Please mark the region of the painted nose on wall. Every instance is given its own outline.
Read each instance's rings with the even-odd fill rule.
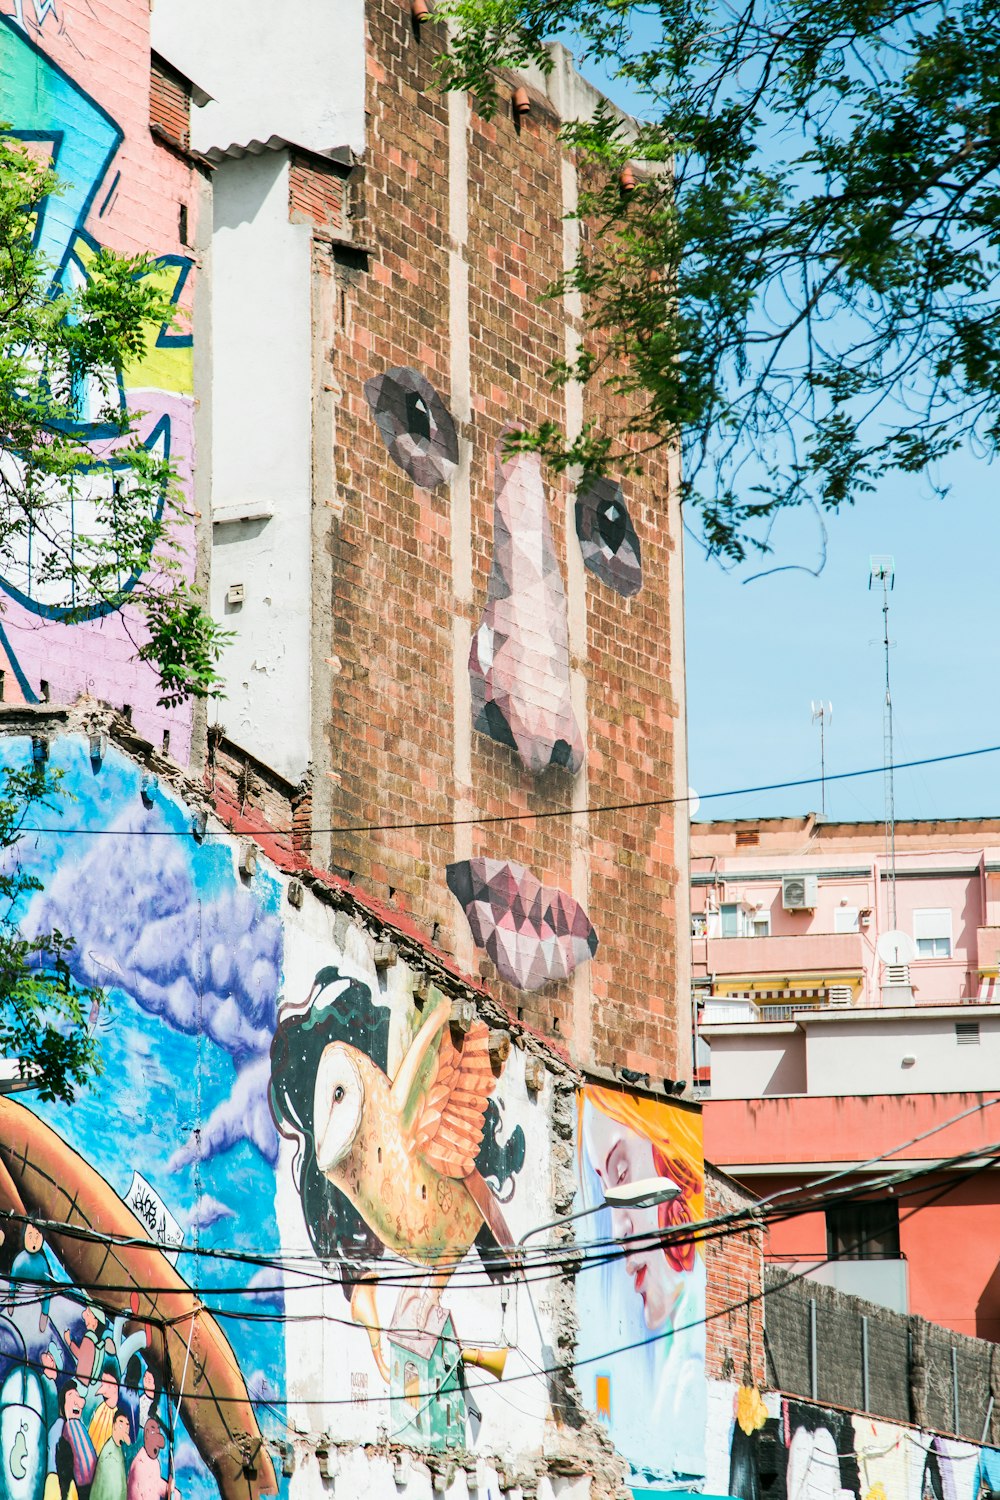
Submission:
[[[584,762],[584,743],[571,705],[567,603],[548,518],[540,461],[533,453],[504,458],[502,437],[496,451],[493,557],[484,612],[469,654],[474,728],[515,749],[525,766],[535,775],[556,764],[576,773]]]

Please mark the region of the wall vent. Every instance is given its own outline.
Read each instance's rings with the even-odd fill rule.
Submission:
[[[961,1045],[980,1045],[980,1026],[978,1021],[961,1021],[955,1023],[956,1044]]]
[[[827,990],[828,1005],[833,1008],[846,1008],[852,1006],[853,992],[851,985],[830,985]]]

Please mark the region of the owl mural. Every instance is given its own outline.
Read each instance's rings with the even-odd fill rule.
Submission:
[[[525,1139],[518,1125],[501,1144],[501,1115],[493,1096],[498,1080],[490,1061],[487,1026],[478,1021],[462,1036],[452,1033],[450,1001],[442,1000],[394,1019],[410,1036],[389,1076],[391,1007],[374,1002],[368,985],[327,965],[319,975],[304,1006],[281,1015],[272,1047],[271,1112],[280,1132],[297,1143],[296,1178],[307,1229],[317,1255],[340,1267],[354,1320],[368,1331],[375,1368],[392,1385],[395,1351],[405,1346],[409,1371],[418,1355],[428,1371],[442,1338],[457,1346],[451,1314],[441,1303],[453,1271],[471,1250],[480,1254],[489,1277],[500,1280],[511,1274],[514,1241],[499,1200],[510,1196],[525,1159]],[[387,1254],[404,1259],[422,1272],[403,1286],[388,1326],[376,1307],[379,1260]]]

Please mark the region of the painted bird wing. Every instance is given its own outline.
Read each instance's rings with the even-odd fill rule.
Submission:
[[[444,1176],[466,1179],[473,1171],[483,1134],[485,1110],[496,1081],[490,1064],[487,1026],[476,1021],[458,1045],[453,1039],[449,1021],[451,1004],[443,999],[430,1013],[406,1052],[392,1085],[391,1098],[402,1127],[424,1163]]]

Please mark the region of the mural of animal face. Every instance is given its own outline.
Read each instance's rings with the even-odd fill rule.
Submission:
[[[350,1153],[361,1127],[365,1100],[365,1091],[361,1073],[343,1043],[333,1043],[324,1050],[317,1071],[314,1098],[314,1121],[317,1165],[325,1175],[337,1168]]]
[[[352,1318],[369,1341],[355,1373],[367,1383],[373,1372],[388,1386],[391,1431],[403,1442],[450,1448],[466,1442],[466,1406],[455,1364],[456,1326],[466,1302],[462,1277],[452,1303],[451,1275],[467,1254],[479,1253],[492,1280],[511,1275],[513,1238],[500,1205],[512,1197],[526,1154],[523,1128],[509,1125],[500,1144],[501,1113],[492,1097],[498,1081],[490,1061],[487,1026],[478,1021],[463,1035],[452,1034],[450,1002],[441,998],[423,1008],[384,1004],[368,985],[326,962],[317,971],[304,1005],[288,1006],[280,1016],[272,1048],[271,1110],[278,1130],[296,1143],[295,1172],[306,1228],[314,1248],[328,1263],[343,1265]],[[504,1369],[503,1353],[494,1349],[504,1314],[499,1299],[494,1300],[490,1355],[483,1357],[484,1330],[462,1355],[499,1379]],[[413,1402],[413,1391],[439,1390],[434,1400]],[[472,1317],[482,1317],[483,1303],[478,1298]],[[382,1256],[389,1261],[383,1274],[375,1269]]]

